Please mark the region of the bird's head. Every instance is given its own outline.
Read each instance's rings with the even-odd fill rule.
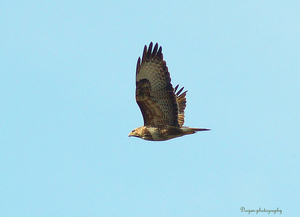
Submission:
[[[142,130],[140,126],[139,128],[137,128],[131,131],[128,136],[130,137],[134,136],[132,137],[137,137],[141,138],[142,136]]]
[[[128,136],[131,137],[131,136],[141,138],[147,140],[149,140],[149,138],[147,137],[151,136],[147,130],[145,126],[144,126],[137,128],[131,131]]]

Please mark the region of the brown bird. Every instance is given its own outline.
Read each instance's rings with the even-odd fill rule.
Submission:
[[[184,111],[186,107],[186,96],[187,90],[182,93],[183,87],[177,91],[179,84],[174,89],[171,83],[171,80],[166,63],[163,59],[162,49],[161,45],[158,49],[158,44],[156,43],[152,51],[153,43],[151,42],[148,48],[148,50],[146,45],[144,48],[142,59],[139,57],[137,62],[136,73],[136,100],[144,119],[144,126],[135,129],[127,136],[133,136],[152,141],[162,141],[190,134],[193,134],[198,131],[206,131],[211,129],[199,128],[194,128],[184,127]]]

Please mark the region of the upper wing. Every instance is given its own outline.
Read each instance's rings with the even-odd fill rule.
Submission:
[[[162,48],[155,44],[153,51],[152,50],[153,43],[151,42],[147,51],[147,46],[144,47],[144,50],[142,60],[139,58],[137,62],[136,77],[136,100],[139,106],[143,116],[145,126],[154,126],[158,127],[160,126],[169,125],[179,127],[178,116],[178,107],[174,90],[170,82],[171,80],[166,63],[163,59]]]

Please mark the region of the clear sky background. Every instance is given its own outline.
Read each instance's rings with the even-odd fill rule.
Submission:
[[[0,6],[0,169],[0,217],[61,216],[249,216],[245,213],[239,209],[282,209],[282,216],[295,216],[299,214],[300,192],[300,1],[259,0],[251,1],[55,1],[1,1]],[[203,132],[163,142],[151,142],[127,137],[132,129],[143,125],[141,113],[135,101],[135,71],[137,58],[142,55],[144,45],[148,45],[152,41],[162,46],[164,56],[171,75],[173,86],[179,84],[188,89],[185,126],[212,128],[211,132]],[[264,217],[268,213],[258,213]]]

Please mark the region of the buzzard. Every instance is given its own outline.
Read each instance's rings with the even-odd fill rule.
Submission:
[[[186,95],[187,91],[182,92],[184,87],[178,90],[179,84],[174,89],[171,83],[170,74],[166,65],[166,62],[163,60],[162,47],[156,43],[154,47],[152,41],[148,48],[148,50],[146,45],[144,48],[142,59],[139,57],[137,62],[136,73],[136,100],[144,119],[144,126],[137,128],[130,132],[128,136],[132,136],[141,138],[145,140],[156,141],[162,141],[190,134],[193,134],[198,131],[205,131],[211,129],[199,128],[194,128],[184,127],[184,111],[186,107]]]

